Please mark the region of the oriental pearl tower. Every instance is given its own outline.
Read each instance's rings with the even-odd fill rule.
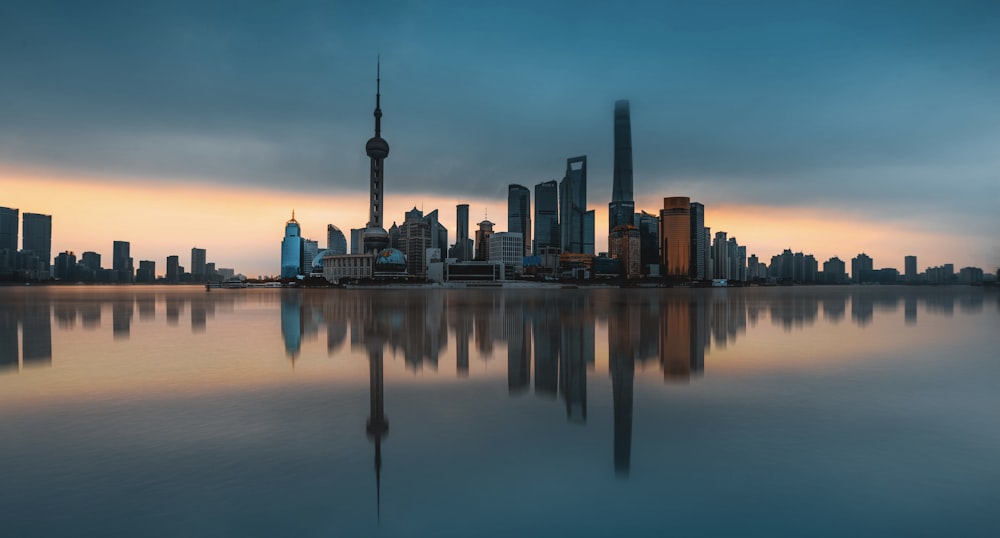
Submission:
[[[366,144],[366,152],[370,160],[370,197],[369,220],[363,234],[363,252],[368,253],[378,253],[389,246],[389,237],[383,226],[383,162],[389,153],[389,145],[381,136],[380,81],[380,58],[377,64],[377,77],[376,104],[374,112],[375,124],[375,134]]]

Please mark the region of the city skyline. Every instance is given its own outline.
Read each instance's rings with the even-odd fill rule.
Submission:
[[[705,226],[735,236],[763,261],[787,248],[848,260],[865,251],[878,267],[903,268],[905,255],[917,255],[922,269],[947,263],[993,270],[1000,262],[996,240],[999,160],[991,150],[1000,140],[999,82],[990,30],[1000,19],[1000,7],[972,2],[918,10],[897,2],[863,10],[861,3],[837,9],[774,4],[762,7],[651,6],[648,18],[631,20],[628,9],[542,7],[523,15],[505,8],[457,7],[472,23],[442,33],[441,5],[399,6],[378,13],[388,30],[375,51],[365,42],[375,16],[353,6],[266,14],[258,5],[241,21],[177,3],[163,19],[151,19],[146,7],[69,6],[45,15],[29,5],[3,9],[0,56],[7,61],[0,92],[0,205],[52,216],[52,253],[95,251],[108,255],[112,240],[131,241],[134,260],[157,260],[202,246],[221,264],[250,275],[276,273],[281,227],[294,208],[306,237],[322,238],[325,225],[356,229],[367,221],[367,159],[359,141],[371,135],[371,72],[376,53],[382,52],[386,137],[393,140],[393,159],[387,163],[384,222],[401,222],[410,207],[441,211],[443,226],[455,231],[454,205],[468,202],[470,219],[504,222],[507,184],[533,185],[561,177],[566,158],[588,155],[588,206],[596,211],[594,229],[605,231],[612,194],[613,138],[611,103],[630,100],[635,209],[657,212],[664,197],[684,196],[705,204]],[[557,43],[575,24],[612,37],[582,37],[575,48]],[[83,65],[94,70],[75,85],[48,84],[72,76]],[[607,251],[607,235],[595,233],[595,252]],[[433,51],[458,44],[464,52],[438,56]],[[504,25],[520,30],[519,45]],[[19,27],[42,28],[30,35]]]

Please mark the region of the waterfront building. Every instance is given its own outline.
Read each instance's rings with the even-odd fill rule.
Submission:
[[[190,269],[191,277],[193,282],[204,282],[208,280],[209,274],[207,267],[207,258],[206,249],[198,248],[196,247],[191,249],[191,265]]]
[[[651,266],[658,265],[660,261],[659,232],[659,216],[642,211],[634,216],[634,225],[638,228],[640,236],[640,254],[642,270],[644,274],[649,274]]]
[[[490,251],[488,260],[492,263],[502,263],[504,267],[505,278],[513,278],[523,272],[523,260],[524,254],[523,239],[520,233],[512,232],[499,232],[491,235],[488,240],[489,249]]]
[[[690,276],[695,280],[706,280],[706,275],[705,246],[704,205],[698,202],[691,202],[690,207],[690,244],[691,252],[690,259],[691,265]]]
[[[426,265],[425,258],[426,250],[431,247],[432,240],[430,224],[424,217],[423,212],[415,207],[410,211],[406,212],[403,225],[399,230],[399,239],[400,249],[406,257],[406,270],[411,276],[422,277],[426,276]]]
[[[846,263],[835,256],[823,263],[823,277],[826,282],[837,283],[842,283],[847,281],[846,268]]]
[[[560,193],[560,222],[561,244],[563,252],[586,254],[594,254],[594,210],[587,210],[587,156],[579,156],[567,159],[566,173],[559,185]]]
[[[55,259],[53,268],[54,278],[61,280],[71,280],[75,278],[77,260],[75,255],[76,254],[70,251],[66,251],[57,255]]]
[[[641,243],[640,231],[637,227],[627,224],[618,226],[612,230],[609,239],[609,250],[608,254],[610,258],[619,260],[621,264],[621,276],[630,279],[640,277],[642,272]]]
[[[130,243],[126,241],[114,241],[113,246],[112,263],[113,281],[118,282],[131,283],[133,280],[133,261],[130,255]]]
[[[539,255],[551,248],[561,249],[561,238],[559,220],[559,205],[558,201],[559,189],[557,181],[552,180],[536,184],[535,191],[534,235],[532,247],[534,254]]]
[[[703,250],[704,270],[704,280],[710,280],[715,278],[713,274],[714,263],[713,260],[712,237],[710,227],[703,227],[703,241],[702,246]]]
[[[712,279],[730,279],[730,268],[727,243],[727,233],[724,231],[716,232],[713,245],[713,264]]]
[[[38,270],[43,273],[38,276],[42,278],[47,277],[52,259],[51,254],[51,239],[52,231],[51,216],[28,212],[22,214],[22,249],[32,253],[40,260]]]
[[[913,282],[917,280],[917,257],[913,255],[908,255],[904,257],[904,277],[906,281]]]
[[[101,262],[101,256],[98,252],[88,251],[81,254],[80,264],[90,272],[95,274],[102,269]]]
[[[332,254],[347,254],[348,250],[346,237],[338,227],[332,224],[328,224],[327,229],[327,250]]]
[[[469,240],[469,204],[458,204],[456,207],[456,239],[454,256],[459,262],[471,260],[472,256],[468,246]]]
[[[318,241],[303,238],[299,264],[301,274],[308,274],[312,272],[314,266],[313,264],[317,259],[319,252],[319,246]]]
[[[175,255],[171,255],[166,258],[166,282],[173,283],[179,282],[180,278],[179,265],[179,256]]]
[[[286,222],[284,238],[281,243],[281,259],[280,274],[281,278],[293,278],[301,273],[302,245],[301,228],[294,215],[294,210],[291,219]]]
[[[389,145],[381,136],[381,122],[382,112],[380,106],[380,62],[377,68],[376,104],[374,112],[375,124],[375,134],[366,144],[366,153],[370,159],[370,189],[369,220],[363,235],[363,253],[379,253],[387,247],[389,243],[387,233],[383,227],[383,205],[384,185],[383,164],[389,153]]]
[[[531,238],[531,223],[530,190],[523,186],[516,184],[509,184],[508,189],[508,232],[521,234],[523,241],[523,249],[522,256],[526,255],[530,253]]]
[[[609,204],[609,232],[622,225],[633,225],[635,208],[633,196],[633,181],[632,148],[630,118],[630,108],[628,100],[617,100],[614,106],[614,127],[613,182],[612,198]]]
[[[661,245],[661,271],[664,276],[675,278],[690,278],[691,264],[691,205],[689,197],[664,197],[664,206],[660,213],[660,225],[659,234]]]
[[[873,259],[864,253],[861,253],[851,260],[851,278],[852,282],[857,283],[865,282],[869,280],[873,271]]]
[[[334,284],[340,284],[344,280],[357,280],[370,278],[372,275],[373,257],[369,254],[346,254],[342,255],[333,255],[322,257],[323,271],[324,278]]]
[[[8,250],[15,253],[18,249],[19,215],[19,209],[13,208],[0,207],[0,250]]]
[[[151,283],[155,282],[155,261],[141,260],[136,274],[136,282],[147,283]]]
[[[475,252],[474,261],[488,261],[490,252],[489,242],[493,232],[494,223],[485,219],[478,224],[479,228],[475,233]]]

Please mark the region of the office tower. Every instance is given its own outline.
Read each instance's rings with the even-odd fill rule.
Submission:
[[[615,102],[614,115],[614,152],[612,200],[609,204],[609,231],[613,231],[618,225],[633,225],[634,215],[633,182],[632,153],[629,100],[619,100]]]
[[[285,234],[281,244],[281,261],[280,272],[281,278],[295,278],[300,272],[300,263],[302,251],[302,240],[300,226],[294,216],[294,210],[291,219],[286,222]]]
[[[400,249],[406,257],[406,270],[409,275],[420,277],[426,276],[426,269],[425,254],[427,249],[431,247],[432,240],[430,226],[421,211],[415,207],[406,213],[403,225],[400,229]]]
[[[479,229],[475,233],[475,255],[474,259],[478,261],[485,261],[489,260],[490,248],[489,246],[490,238],[493,234],[493,227],[494,223],[484,219],[479,225]]]
[[[130,243],[126,241],[113,241],[113,256],[112,260],[113,280],[116,282],[123,282],[130,283],[133,279],[133,274],[132,259],[130,256]]]
[[[139,267],[136,276],[136,282],[149,283],[155,282],[155,261],[141,260],[139,263]]]
[[[446,254],[448,249],[448,229],[442,225],[439,220],[439,211],[436,209],[424,215],[423,219],[427,224],[430,235],[430,246],[427,248],[438,249],[442,254]]]
[[[458,204],[456,207],[457,214],[456,223],[456,241],[455,245],[456,249],[454,257],[459,261],[469,261],[472,257],[467,247],[469,236],[469,204]]]
[[[26,251],[30,251],[37,256],[42,266],[42,270],[47,272],[52,261],[51,252],[51,216],[47,215],[32,213],[22,213],[23,230],[22,249]]]
[[[559,192],[558,183],[554,180],[539,183],[535,187],[535,202],[533,252],[537,256],[545,249],[551,247],[561,249],[561,238],[559,222],[559,207],[558,200]]]
[[[175,255],[171,255],[166,258],[166,281],[173,283],[179,282],[180,278],[179,265],[179,256]]]
[[[567,166],[565,176],[559,185],[560,193],[560,223],[561,243],[563,252],[586,254],[594,254],[594,211],[587,211],[587,160],[585,155],[567,159]]]
[[[650,266],[659,264],[660,260],[659,235],[659,216],[642,211],[634,216],[635,226],[639,229],[640,237],[640,254],[642,270],[645,274]]]
[[[381,136],[381,122],[382,112],[380,108],[380,62],[377,67],[377,77],[376,104],[374,112],[375,124],[375,134],[366,144],[366,153],[370,159],[370,194],[369,221],[363,234],[363,252],[379,252],[388,246],[388,234],[383,227],[383,164],[389,153],[389,145]]]
[[[388,237],[388,241],[387,248],[391,248],[399,250],[402,250],[401,233],[400,229],[395,222],[394,222],[387,232]]]
[[[4,207],[0,207],[0,274],[11,274],[15,270],[18,248],[19,210]]]
[[[729,267],[727,243],[727,232],[721,231],[715,234],[713,246],[713,279],[729,279]]]
[[[61,280],[70,280],[75,277],[76,261],[76,257],[74,253],[70,251],[66,251],[56,256],[53,269],[54,277]]]
[[[747,281],[747,250],[745,246],[737,245],[738,273],[738,280],[743,281]]]
[[[661,274],[668,277],[679,278],[690,278],[691,264],[691,208],[690,197],[664,197],[664,206],[660,213],[660,225],[659,234],[661,245]]]
[[[313,271],[315,261],[319,254],[319,245],[318,241],[303,238],[300,261],[300,270],[302,274],[308,274]],[[320,260],[320,268],[322,267],[322,263]]]
[[[690,205],[691,265],[690,275],[695,280],[706,280],[705,246],[704,205],[693,201]]]
[[[96,273],[102,269],[101,264],[101,254],[94,252],[88,251],[82,253],[81,260],[81,264],[89,271]]]
[[[5,250],[16,253],[18,250],[18,229],[19,209],[0,207],[0,251]]]
[[[608,253],[609,257],[620,260],[622,271],[622,276],[629,279],[641,277],[641,238],[640,231],[637,227],[630,225],[620,225],[611,231],[609,238],[609,244]]]
[[[759,269],[760,265],[759,260],[756,254],[751,254],[747,261],[747,280],[752,280],[758,277]]]
[[[327,249],[330,254],[341,255],[347,254],[348,250],[346,237],[338,227],[332,224],[328,224],[327,231]]]
[[[195,247],[191,249],[191,265],[190,272],[192,277],[192,281],[197,282],[204,282],[207,280],[208,276],[206,268],[206,250],[204,249]]]
[[[530,253],[531,235],[530,189],[517,184],[509,184],[508,189],[508,232],[521,234],[523,241],[524,248],[523,255],[527,255]]]
[[[864,253],[860,253],[859,255],[852,259],[851,266],[851,276],[852,282],[857,283],[865,282],[871,279],[873,268],[873,259]]]
[[[519,233],[511,232],[498,232],[491,235],[488,240],[489,248],[489,253],[488,260],[494,263],[504,263],[505,278],[513,278],[514,276],[523,272],[523,258],[524,254],[523,239]]]
[[[726,247],[727,247],[727,257],[729,264],[729,274],[728,279],[733,280],[740,280],[740,261],[738,255],[738,243],[735,237],[733,237],[728,240]]]
[[[713,262],[711,237],[712,237],[710,228],[706,227],[703,230],[703,248],[704,270],[704,278],[707,280],[715,278],[713,275],[714,262]]]
[[[912,255],[904,256],[904,276],[906,281],[912,282],[917,280],[917,257]]]

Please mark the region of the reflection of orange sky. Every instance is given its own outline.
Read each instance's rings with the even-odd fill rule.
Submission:
[[[104,266],[110,265],[112,241],[129,240],[136,267],[140,260],[155,260],[158,274],[165,273],[165,256],[177,254],[183,266],[189,266],[191,247],[207,248],[208,260],[251,276],[277,273],[283,226],[294,208],[304,237],[319,241],[321,249],[326,247],[326,225],[331,222],[343,230],[349,241],[350,227],[361,227],[367,220],[367,195],[355,192],[295,193],[273,190],[202,185],[194,181],[129,182],[92,176],[0,167],[0,205],[53,216],[52,253],[73,250],[78,256],[86,250],[101,253]],[[726,231],[766,263],[785,248],[814,254],[820,263],[837,255],[850,266],[850,259],[862,251],[875,258],[875,266],[902,269],[904,255],[917,254],[920,268],[954,262],[956,268],[975,264],[990,270],[989,261],[972,258],[984,254],[969,243],[973,240],[915,229],[910,223],[886,223],[861,215],[814,209],[742,205],[713,205],[706,208],[706,224],[713,232]],[[470,237],[484,216],[496,224],[495,231],[506,230],[506,201],[485,198],[396,195],[389,181],[386,190],[385,227],[403,220],[404,212],[415,206],[429,212],[438,208],[441,223],[449,229],[449,242],[455,242],[455,204],[470,203]],[[607,204],[593,200],[589,205],[596,210],[595,236],[597,252],[607,250]],[[656,212],[656,208],[647,204],[639,207]]]

